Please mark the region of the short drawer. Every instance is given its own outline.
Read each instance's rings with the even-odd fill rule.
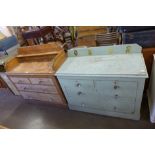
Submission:
[[[51,78],[29,78],[29,80],[30,80],[32,84],[46,85],[54,85],[54,83]]]
[[[10,78],[13,83],[20,84],[30,84],[30,82],[28,78],[24,78],[16,77],[10,77]]]
[[[71,93],[76,94],[79,92],[83,92],[81,93],[87,94],[89,92],[94,92],[95,88],[94,90],[94,84],[93,80],[73,80],[63,79],[63,81],[61,81],[61,86],[62,84],[65,88],[65,89],[69,95],[70,93],[73,94]]]
[[[108,96],[112,97],[114,96],[125,97],[129,97],[136,98],[137,86],[137,82],[135,81],[112,81],[104,80],[106,81],[98,80],[100,81],[95,81],[95,85],[97,93],[101,94],[103,96]]]
[[[37,100],[50,102],[54,103],[63,104],[63,103],[60,96],[59,95],[51,94],[36,93],[34,92],[26,92],[20,91],[20,93],[23,97],[25,99],[32,99]]]
[[[41,92],[46,93],[57,93],[57,90],[55,86],[50,86],[38,85],[24,84],[15,84],[18,90],[25,91]]]

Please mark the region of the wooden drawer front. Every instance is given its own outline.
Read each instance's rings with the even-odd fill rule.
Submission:
[[[33,99],[42,101],[46,101],[54,103],[64,104],[63,103],[60,96],[59,95],[51,94],[36,93],[34,92],[24,92],[22,91],[20,92],[24,99]]]
[[[132,82],[128,81],[104,81],[100,80],[102,81],[95,81],[95,86],[97,93],[101,94],[103,96],[108,96],[113,97],[117,96],[122,97],[129,97],[136,98],[137,86],[137,82],[135,81],[130,81]]]
[[[57,93],[57,90],[55,86],[50,86],[38,85],[24,84],[15,84],[18,89],[18,90],[27,91],[39,92],[46,93]]]
[[[29,82],[28,78],[24,78],[14,77],[10,77],[10,78],[13,83],[20,84],[30,84],[30,80]]]
[[[30,80],[32,84],[46,85],[54,85],[54,84],[51,78],[29,78],[29,80]]]

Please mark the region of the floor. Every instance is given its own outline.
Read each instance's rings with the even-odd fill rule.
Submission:
[[[3,96],[1,92],[0,99],[0,124],[12,129],[47,129],[72,129],[76,128],[81,129],[126,129],[136,129],[155,128],[155,124],[150,123],[149,118],[149,112],[147,103],[147,99],[148,98],[144,97],[141,110],[141,117],[140,121],[136,121],[132,120],[117,118],[104,116],[81,112],[73,111],[62,109],[48,105],[47,103],[33,100],[25,100],[21,97],[17,96],[15,96],[12,94],[6,94],[6,92]]]

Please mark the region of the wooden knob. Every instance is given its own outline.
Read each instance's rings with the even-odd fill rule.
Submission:
[[[86,105],[83,103],[80,105],[83,107]]]
[[[119,88],[119,86],[115,85],[114,88],[115,89]]]
[[[76,93],[79,95],[80,95],[83,93],[81,92]]]
[[[82,85],[79,83],[77,83],[76,86],[79,87]]]
[[[118,95],[116,93],[115,98],[118,98]]]

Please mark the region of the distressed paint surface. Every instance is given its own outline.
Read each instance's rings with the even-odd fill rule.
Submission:
[[[120,54],[135,53],[141,53],[142,47],[137,44],[122,44],[124,45],[119,45],[107,46],[91,47],[87,47],[89,48],[85,47],[75,48],[68,50],[68,56],[70,57],[81,56],[87,56],[89,55],[88,52],[90,50],[92,51],[92,55],[103,55],[116,54]],[[75,56],[74,51],[78,52],[78,54],[76,55]]]
[[[77,57],[68,57],[66,61],[64,63],[56,73],[56,75],[65,75],[63,76],[69,75],[74,76],[79,75],[83,76],[87,75],[94,76],[120,76],[125,77],[123,76],[134,77],[147,77],[147,73],[144,61],[142,54],[138,54],[136,53],[134,54],[126,54],[108,55],[104,55]]]
[[[73,49],[68,52],[68,57],[64,63],[59,69],[56,73],[58,79],[66,97],[70,109],[75,110],[105,115],[125,118],[137,120],[140,119],[140,109],[144,86],[145,78],[149,77],[148,76],[146,68],[143,57],[141,53],[141,47],[135,44],[131,45],[119,45],[100,47]],[[89,55],[88,51],[91,49],[93,55]],[[75,57],[74,53],[75,49],[77,51],[77,55]]]

